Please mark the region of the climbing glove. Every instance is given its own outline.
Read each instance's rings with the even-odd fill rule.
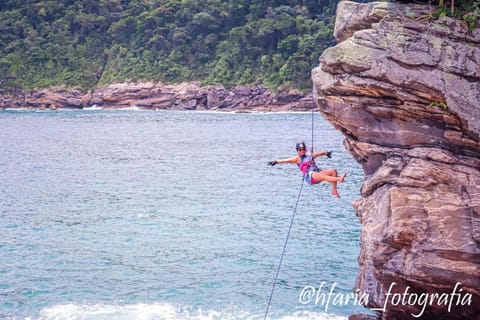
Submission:
[[[331,158],[332,151],[328,151],[326,155],[328,158]]]
[[[271,161],[267,163],[268,165],[273,166],[277,164],[277,161]]]

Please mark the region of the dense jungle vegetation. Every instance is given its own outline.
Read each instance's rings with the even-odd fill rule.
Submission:
[[[150,80],[172,83],[184,81],[200,81],[205,84],[216,83],[226,85],[262,83],[273,89],[284,86],[307,90],[311,88],[310,71],[316,65],[321,52],[332,43],[332,31],[336,6],[339,0],[99,0],[1,0],[0,5],[0,89],[58,86],[77,87],[91,90],[94,86],[129,80]],[[472,2],[465,0],[457,0],[454,5],[458,7]],[[440,5],[447,8],[447,1],[438,0]],[[479,4],[469,9],[479,10]]]
[[[127,80],[150,80],[168,82],[177,82],[195,80],[205,83],[220,83],[225,85],[262,83],[273,88],[283,85],[306,89],[310,87],[310,71],[317,61],[320,54],[331,43],[333,17],[338,0],[155,0],[69,0],[63,1],[3,0],[0,5],[0,79],[2,87],[11,86],[26,88],[64,85],[89,89],[98,85]]]

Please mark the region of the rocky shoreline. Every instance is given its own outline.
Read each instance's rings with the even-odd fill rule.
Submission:
[[[27,91],[19,90],[14,94],[0,94],[0,109],[14,108],[46,110],[67,109],[82,109],[96,107],[104,109],[113,109],[136,108],[148,110],[181,110],[245,112],[254,111],[268,112],[273,111],[310,111],[313,105],[312,95],[303,93],[297,90],[287,89],[274,93],[266,87],[259,85],[252,88],[244,86],[237,86],[228,90],[222,86],[201,86],[197,83],[167,84],[147,82],[130,83],[119,83],[96,89],[92,92],[86,92],[77,89],[71,90],[59,88],[36,89]]]

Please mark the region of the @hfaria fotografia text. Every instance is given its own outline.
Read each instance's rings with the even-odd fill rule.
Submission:
[[[385,312],[389,306],[419,306],[421,310],[417,313],[412,313],[412,316],[418,318],[422,316],[428,306],[442,306],[447,308],[448,312],[451,312],[453,306],[470,306],[472,302],[472,294],[464,291],[461,286],[461,282],[457,282],[451,292],[433,293],[423,293],[411,292],[411,289],[408,285],[403,292],[393,292],[398,283],[393,282],[386,293],[384,303],[381,308],[374,308],[369,310]],[[330,285],[324,281],[317,287],[309,285],[305,286],[300,293],[298,300],[300,304],[305,305],[311,304],[324,307],[324,311],[327,312],[331,306],[337,306],[356,305],[367,306],[369,299],[369,295],[363,292],[358,289],[354,292],[347,293],[336,290],[338,283],[333,281]]]

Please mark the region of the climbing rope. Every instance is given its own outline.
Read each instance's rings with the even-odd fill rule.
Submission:
[[[297,210],[298,205],[305,180],[305,176],[303,176],[299,191],[297,197],[293,213],[291,219],[287,234],[284,242],[283,247],[278,265],[274,279],[270,295],[264,317],[264,320],[266,320],[270,309],[273,296],[276,286],[278,279],[279,274],[289,239],[293,225]],[[314,113],[315,105],[313,102],[312,106],[311,119],[311,156],[312,158],[309,165],[314,165],[313,153],[314,133]]]
[[[315,103],[312,103],[311,118],[311,150],[310,148],[311,159],[309,165],[310,167],[314,167],[315,165],[314,156],[313,158],[314,148],[314,115]]]
[[[285,253],[288,242],[294,221],[299,201],[303,187],[304,183],[304,179],[302,179],[302,183],[301,183],[293,213],[291,219],[288,231],[284,242],[283,247],[278,265],[273,283],[272,288],[270,295],[265,313],[264,320],[266,320],[269,312],[273,296],[276,286],[278,279],[279,274]]]

